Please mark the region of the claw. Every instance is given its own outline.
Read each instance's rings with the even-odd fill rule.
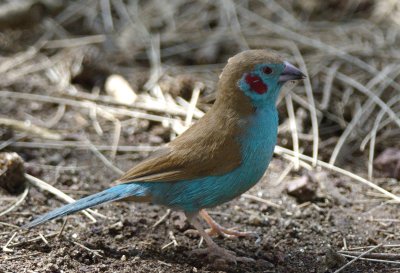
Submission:
[[[239,262],[254,262],[254,260],[250,258],[244,257],[239,257],[232,251],[230,251],[218,246],[207,233],[201,225],[197,219],[198,213],[185,213],[186,216],[190,223],[196,228],[199,233],[207,243],[208,247],[204,249],[197,249],[192,251],[193,254],[206,255],[211,262],[216,263],[221,263],[230,262],[236,264]],[[209,214],[204,211],[207,215]],[[233,232],[237,231],[230,231]]]
[[[257,233],[253,232],[244,232],[233,229],[228,229],[223,227],[213,220],[209,214],[204,209],[200,211],[200,214],[210,227],[210,228],[205,231],[211,236],[216,235],[220,235],[227,238],[248,237],[253,237],[258,239],[259,241],[260,237]]]

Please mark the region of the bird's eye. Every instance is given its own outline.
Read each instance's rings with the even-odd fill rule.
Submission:
[[[272,73],[272,69],[269,67],[264,67],[263,69],[263,73],[266,74],[271,74]]]

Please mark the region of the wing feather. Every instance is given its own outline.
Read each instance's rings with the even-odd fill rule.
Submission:
[[[138,182],[166,182],[188,180],[211,175],[221,175],[230,171],[238,167],[241,163],[240,145],[237,139],[240,130],[238,124],[238,119],[233,112],[226,111],[222,114],[222,118],[214,119],[217,113],[211,109],[204,117],[185,132],[167,145],[154,153],[154,154],[131,169],[122,176],[117,182],[121,183]]]

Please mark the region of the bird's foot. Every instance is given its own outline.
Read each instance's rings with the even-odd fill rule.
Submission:
[[[255,232],[247,232],[239,231],[233,228],[234,229],[229,229],[221,226],[218,224],[214,225],[212,225],[211,228],[210,228],[205,231],[211,236],[218,235],[228,238],[248,237],[252,237],[257,238],[260,236]]]
[[[223,226],[217,225],[219,226],[212,226],[212,227],[205,230],[208,235],[211,236],[221,236],[225,238],[233,239],[243,237],[249,237],[256,238],[258,241],[260,238],[259,234],[255,232],[247,232],[239,231],[234,228],[230,229],[222,227]],[[194,229],[189,229],[184,232],[185,234],[194,235],[200,235],[198,231]]]
[[[206,255],[213,264],[218,267],[224,267],[232,263],[237,265],[237,262],[246,262],[244,263],[254,262],[254,260],[250,258],[244,257],[239,257],[232,251],[227,250],[218,246],[207,233],[203,228],[200,223],[197,219],[197,213],[185,213],[189,221],[197,230],[207,243],[208,247],[204,249],[199,249],[192,251],[193,254],[202,255]]]
[[[206,248],[193,250],[191,253],[195,255],[207,256],[207,257],[211,263],[212,262],[218,264],[224,264],[228,263],[233,264],[237,264],[237,262],[250,263],[255,262],[255,260],[251,258],[237,256],[235,252],[225,249],[216,245],[214,246],[210,246]]]
[[[235,229],[229,229],[224,227],[220,225],[216,222],[211,217],[205,210],[200,210],[200,214],[210,227],[210,228],[206,230],[207,234],[211,236],[216,235],[220,235],[227,238],[249,237],[259,238],[258,234],[254,232],[245,232],[239,231]]]

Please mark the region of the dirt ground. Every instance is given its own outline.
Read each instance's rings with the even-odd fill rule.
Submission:
[[[339,1],[265,1],[221,1],[220,5],[205,1],[168,1],[162,9],[156,1],[48,1],[31,0],[29,5],[11,9],[4,2],[0,5],[0,38],[0,152],[16,152],[24,161],[26,173],[39,178],[75,199],[97,192],[108,187],[119,177],[117,168],[126,170],[147,156],[151,150],[167,142],[181,132],[195,88],[201,82],[201,91],[193,116],[194,121],[212,105],[218,75],[228,58],[243,48],[273,48],[307,71],[311,81],[291,87],[292,97],[279,99],[280,124],[278,146],[294,149],[293,134],[289,128],[290,106],[293,102],[301,154],[313,154],[313,114],[318,120],[319,159],[328,162],[340,138],[353,121],[371,117],[351,130],[334,164],[350,172],[345,174],[319,166],[313,167],[309,161],[303,159],[297,171],[292,157],[285,154],[276,155],[263,179],[244,196],[208,211],[223,226],[257,233],[260,238],[214,238],[218,244],[243,256],[255,259],[256,263],[216,264],[190,253],[199,247],[201,240],[180,214],[152,204],[118,202],[99,206],[94,209],[107,217],[95,216],[97,223],[80,213],[50,222],[28,231],[18,228],[37,216],[66,203],[51,193],[31,184],[23,196],[17,179],[9,179],[10,187],[0,187],[0,272],[226,272],[315,273],[400,272],[398,203],[381,190],[399,195],[400,162],[399,129],[389,121],[377,134],[374,157],[389,148],[396,149],[391,161],[374,170],[372,181],[381,191],[372,188],[348,176],[368,177],[368,149],[359,149],[362,142],[372,129],[380,107],[369,104],[367,95],[354,80],[371,89],[399,117],[399,104],[395,100],[399,87],[383,80],[382,70],[396,82],[400,39],[395,10],[387,16],[380,1],[355,1],[357,5]],[[128,107],[105,91],[105,83],[111,74],[123,75],[140,99]],[[309,110],[310,99],[306,92],[307,87],[314,93],[316,114]],[[303,191],[290,194],[292,186],[305,184]],[[22,200],[12,211],[1,214],[22,196]],[[5,166],[0,164],[0,185]],[[346,263],[370,249],[350,265]],[[363,115],[358,115],[357,109],[364,109]]]
[[[322,170],[317,170],[318,194],[315,201],[300,204],[284,192],[289,177],[276,186],[274,182],[288,163],[275,158],[263,180],[249,194],[259,196],[278,205],[278,208],[242,197],[210,211],[217,221],[226,226],[257,232],[261,240],[217,238],[218,244],[239,254],[256,259],[256,264],[241,264],[220,268],[207,262],[205,258],[188,255],[198,247],[199,239],[178,213],[173,213],[156,227],[151,227],[165,214],[166,209],[154,205],[125,203],[114,203],[101,206],[98,211],[106,215],[108,219],[101,219],[95,224],[81,214],[70,215],[61,236],[49,237],[46,244],[42,239],[29,242],[40,234],[45,236],[60,232],[64,220],[53,221],[28,232],[4,225],[4,223],[19,225],[38,215],[63,204],[50,195],[31,188],[29,196],[22,205],[2,219],[1,245],[5,245],[15,231],[19,231],[9,247],[13,251],[1,253],[1,272],[273,272],[332,272],[346,263],[346,259],[338,254],[346,242],[347,248],[374,245],[386,238],[389,244],[398,244],[399,229],[395,220],[391,222],[381,222],[373,219],[392,218],[397,212],[397,205],[388,203],[381,199],[366,196],[367,188],[358,185],[346,178],[337,176]],[[86,194],[95,192],[108,186],[112,175],[91,153],[71,151],[52,151],[36,149],[28,151],[18,150],[21,155],[41,158],[40,162],[35,159],[29,160],[30,172],[37,172],[44,166],[41,177],[48,181],[58,181],[53,185],[77,198]],[[400,266],[377,262],[357,261],[341,272],[400,272]],[[77,167],[65,169],[48,166],[58,160],[57,165]],[[122,157],[118,162],[125,166],[133,161]],[[176,239],[176,245],[170,243]]]

